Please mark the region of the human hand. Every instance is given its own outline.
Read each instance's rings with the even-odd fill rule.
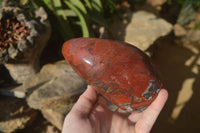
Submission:
[[[95,89],[90,86],[88,86],[87,90],[81,95],[77,102],[73,107],[66,117],[64,123],[62,133],[149,133],[158,116],[164,105],[168,97],[168,92],[162,88],[157,97],[153,102],[147,109],[142,112],[133,112],[129,114],[124,111],[120,109],[118,109],[114,112],[110,111],[107,107],[107,102],[102,96],[98,97],[96,92]]]

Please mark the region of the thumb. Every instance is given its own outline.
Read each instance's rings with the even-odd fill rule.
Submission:
[[[73,107],[70,113],[76,113],[76,115],[85,116],[85,115],[88,116],[92,110],[94,106],[97,101],[97,94],[95,90],[92,86],[88,85],[88,86],[85,92],[80,96],[78,100]]]

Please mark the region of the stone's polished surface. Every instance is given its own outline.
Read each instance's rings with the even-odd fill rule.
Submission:
[[[89,84],[95,87],[95,89],[107,99],[121,108],[130,112],[134,110],[142,110],[146,107],[151,104],[156,97],[162,85],[150,60],[148,56],[144,54],[141,50],[131,45],[126,43],[108,40],[99,39],[91,38],[76,38],[68,41],[64,43],[63,47],[62,52],[65,58],[71,65],[76,72]]]

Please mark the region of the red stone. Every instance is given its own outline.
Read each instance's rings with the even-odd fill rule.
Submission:
[[[147,55],[137,48],[131,45],[126,43],[108,40],[99,39],[91,38],[76,38],[68,41],[64,43],[63,47],[62,52],[65,58],[71,65],[76,72],[89,84],[95,87],[96,90],[108,100],[120,107],[122,109],[129,111],[137,110],[141,110],[150,105],[157,95],[162,85],[150,60]]]

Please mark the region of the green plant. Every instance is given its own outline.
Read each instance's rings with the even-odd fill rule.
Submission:
[[[195,24],[194,27],[195,30],[200,30],[200,24]]]
[[[194,6],[198,6],[196,7],[200,6],[200,0],[168,0],[168,2],[169,4],[174,3],[182,5],[190,5],[190,4]]]
[[[2,7],[2,1],[0,1],[0,7]]]
[[[40,6],[44,7],[44,8],[48,13],[50,20],[51,24],[56,26],[52,28],[57,28],[59,32],[63,38],[65,40],[78,36],[87,37],[94,36],[94,35],[91,29],[92,29],[92,24],[97,24],[103,26],[110,32],[109,26],[107,24],[105,20],[103,15],[104,9],[102,5],[102,1],[103,1],[103,4],[108,3],[106,4],[112,3],[112,6],[109,7],[113,14],[114,10],[116,10],[115,3],[113,0],[112,0],[36,0],[20,0],[21,4],[25,5],[29,5],[31,7],[37,8]],[[80,33],[81,30],[81,35]]]
[[[179,14],[177,21],[177,23],[182,24],[180,25],[184,25],[194,20],[195,18],[196,13],[200,6],[200,0],[168,0],[168,4],[177,4],[181,6],[182,6],[182,7]]]

